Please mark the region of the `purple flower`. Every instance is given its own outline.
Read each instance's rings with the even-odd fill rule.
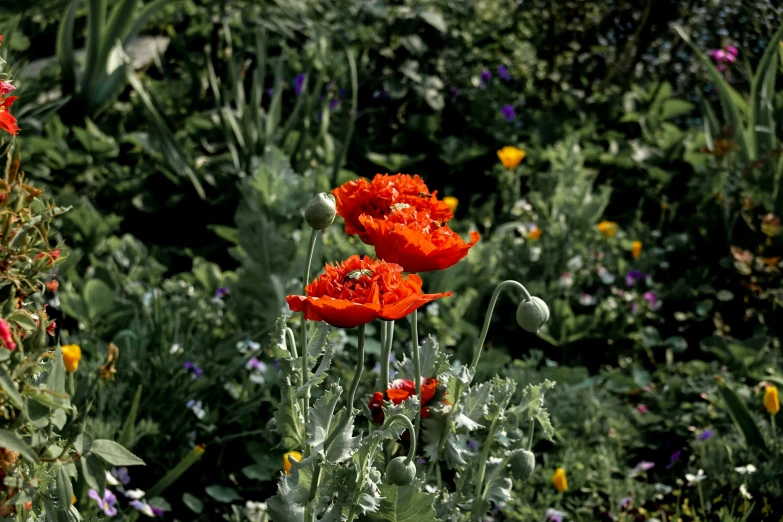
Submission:
[[[144,500],[134,500],[129,503],[132,507],[145,515],[149,517],[162,516],[164,511],[158,509],[151,506]]]
[[[272,97],[274,94],[274,88],[268,88],[266,91],[269,97]]]
[[[120,467],[112,470],[111,475],[115,477],[118,481],[124,485],[128,485],[131,480],[128,471],[127,467]]]
[[[476,450],[479,446],[479,445],[478,441],[471,439],[472,440],[468,440],[467,445],[468,448],[472,450]]]
[[[622,499],[619,504],[619,508],[622,509],[626,509],[631,507],[632,505],[632,499],[630,496]]]
[[[93,489],[89,489],[88,495],[97,503],[106,516],[111,517],[115,516],[117,514],[117,510],[115,506],[117,499],[115,495],[108,489],[104,489],[103,497],[101,497],[97,491]]]
[[[681,455],[681,451],[677,449],[677,451],[673,453],[670,457],[670,462],[666,467],[667,470],[672,468],[678,460]]]
[[[338,89],[338,95],[341,96],[345,96],[347,93],[347,89],[345,88],[342,88]]]
[[[449,92],[454,96],[458,96],[460,92],[460,90],[456,87],[453,86],[449,88]]]
[[[184,366],[184,369],[191,371],[194,377],[194,378],[198,378],[202,376],[203,372],[203,369],[202,369],[190,361],[186,361],[183,366]]]
[[[660,301],[655,293],[651,291],[649,291],[643,294],[643,298],[647,301],[650,309],[654,311],[659,309],[661,305]]]
[[[699,436],[699,440],[705,441],[709,439],[713,436],[714,433],[712,429],[707,429]]]
[[[303,73],[301,73],[295,77],[294,82],[294,92],[298,97],[302,92],[306,75]]]
[[[427,463],[427,459],[425,458],[417,458],[417,463],[420,464],[425,464]]]
[[[485,69],[481,72],[480,77],[482,84],[486,85],[491,80],[492,76],[491,72],[489,70]]]
[[[715,62],[719,63],[723,62],[726,58],[726,54],[728,53],[722,49],[714,49],[709,52],[709,53]]]
[[[340,100],[336,98],[334,99],[332,99],[329,104],[329,110],[332,111],[333,111],[340,106]]]
[[[616,278],[614,274],[610,273],[605,267],[599,265],[598,270],[599,277],[604,284],[613,284]]]
[[[625,279],[627,286],[633,286],[640,280],[645,279],[646,275],[638,270],[632,270],[626,274]]]
[[[656,465],[653,462],[642,461],[633,468],[629,474],[629,478],[633,478],[650,469]]]
[[[633,314],[637,314],[638,312],[638,303],[633,302],[631,306],[631,310]]]
[[[548,508],[546,512],[546,522],[563,522],[564,517],[565,513],[552,508]]]
[[[505,119],[509,122],[513,122],[516,118],[516,113],[514,107],[508,104],[502,107],[501,113]]]
[[[502,79],[506,81],[510,81],[511,80],[511,76],[506,66],[501,64],[498,68],[498,74]]]
[[[157,516],[163,516],[164,512],[160,509],[153,506],[151,506],[152,512]]]
[[[217,299],[221,299],[227,295],[229,294],[229,289],[225,287],[221,287],[216,290],[215,296]]]
[[[648,408],[646,404],[639,404],[636,409],[637,409],[638,412],[643,414],[647,412],[648,410]]]
[[[247,361],[246,366],[247,370],[266,371],[268,366],[263,362],[258,360],[255,356]]]

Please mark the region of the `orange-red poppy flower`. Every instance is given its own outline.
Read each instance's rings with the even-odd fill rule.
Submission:
[[[19,128],[16,124],[16,119],[9,111],[10,107],[17,98],[16,96],[8,96],[0,104],[0,128],[13,135],[18,134]]]
[[[363,215],[379,218],[391,212],[393,205],[403,203],[420,210],[428,210],[433,219],[440,222],[445,222],[453,217],[453,213],[447,202],[437,200],[437,190],[431,193],[426,185],[418,175],[398,174],[394,175],[384,174],[377,174],[371,182],[363,178],[358,180],[350,181],[331,191],[336,199],[336,212],[345,220],[345,230],[347,234],[358,234],[364,242],[364,229],[358,218]]]
[[[386,396],[396,405],[416,395],[414,382],[407,379],[398,379],[393,381],[390,388],[386,390]],[[435,394],[438,384],[437,378],[426,378],[422,380],[421,388],[422,418],[429,418],[429,407],[427,406],[432,400]],[[375,392],[370,400],[369,407],[373,422],[377,424],[382,424],[384,419],[383,406],[384,395],[380,392]]]
[[[422,279],[414,274],[402,276],[403,269],[398,265],[355,255],[336,265],[326,264],[324,273],[306,287],[306,296],[290,295],[286,298],[290,309],[295,312],[304,312],[306,320],[323,321],[337,327],[350,328],[368,323],[377,318],[388,320],[399,320],[425,304],[439,298],[449,296],[452,292],[433,294],[422,294]]]
[[[380,219],[364,215],[358,219],[365,229],[366,243],[374,245],[377,257],[386,261],[401,265],[406,272],[425,272],[445,269],[455,264],[465,257],[470,249],[479,239],[478,232],[470,232],[471,239],[468,244],[445,224],[439,224],[425,211],[419,211],[403,204],[397,204],[392,212]]]

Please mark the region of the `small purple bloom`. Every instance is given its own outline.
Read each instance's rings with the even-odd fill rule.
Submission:
[[[294,92],[298,97],[302,92],[306,75],[303,73],[301,73],[295,77],[294,82]]]
[[[511,80],[511,76],[506,66],[501,64],[498,68],[498,74],[502,79],[506,81],[510,81]]]
[[[268,366],[263,362],[258,360],[255,356],[247,361],[246,366],[247,370],[266,371]]]
[[[476,450],[479,446],[479,445],[478,441],[472,439],[467,442],[467,447],[472,450]]]
[[[131,479],[129,475],[127,467],[120,467],[112,470],[111,475],[115,477],[118,481],[124,485],[128,485],[130,483]]]
[[[153,506],[151,506],[152,512],[157,516],[163,516],[164,512],[160,509]]]
[[[194,377],[195,378],[199,378],[203,374],[203,370],[199,367],[190,361],[186,361],[183,366],[187,370],[191,371]]]
[[[546,522],[563,522],[564,517],[565,513],[552,508],[548,508],[546,512]]]
[[[274,94],[274,88],[268,88],[266,91],[269,97],[272,97]]]
[[[667,470],[672,468],[681,456],[681,452],[682,451],[678,450],[677,451],[673,453],[670,457],[670,462],[667,466],[666,468]]]
[[[340,104],[340,100],[336,98],[334,99],[332,99],[329,104],[329,110],[332,111],[333,111],[338,108]]]
[[[632,270],[626,274],[625,279],[627,286],[633,286],[640,280],[645,279],[646,275],[638,270]]]
[[[458,96],[460,92],[460,90],[456,87],[450,87],[449,90],[450,94],[454,95],[452,96]]]
[[[656,465],[653,462],[642,461],[633,468],[629,474],[629,478],[633,478],[650,469]]]
[[[636,409],[637,409],[638,412],[643,414],[648,412],[648,408],[646,404],[639,404]]]
[[[222,288],[218,288],[215,294],[215,298],[221,299],[227,295],[229,294],[229,289],[225,287],[220,287]]]
[[[726,52],[722,49],[714,49],[709,52],[709,53],[713,60],[719,63],[723,62],[725,60],[726,56]]]
[[[505,119],[509,122],[513,122],[516,118],[516,113],[514,107],[508,104],[502,107],[501,113]]]
[[[713,436],[714,432],[710,429],[706,429],[699,437],[700,440],[705,441],[709,439]]]
[[[659,309],[661,305],[661,301],[660,301],[655,293],[651,291],[649,291],[643,294],[643,298],[647,301],[649,307],[653,312]]]
[[[345,96],[347,93],[347,89],[345,88],[342,88],[338,89],[338,95],[341,96]]]
[[[192,362],[190,361],[186,361],[183,366],[185,370],[191,370],[193,367],[194,366]]]
[[[420,464],[425,464],[427,463],[427,459],[425,458],[417,458],[417,463]]]
[[[638,312],[638,303],[633,302],[631,306],[631,310],[633,314],[637,314]]]
[[[631,507],[632,505],[632,499],[630,496],[622,499],[619,504],[619,508],[622,509],[627,509]]]
[[[88,496],[94,500],[99,506],[106,516],[111,517],[115,516],[117,512],[115,505],[117,501],[116,496],[108,489],[104,490],[103,498],[95,489],[89,489]]]
[[[485,69],[481,72],[480,77],[482,84],[486,85],[491,80],[492,76],[491,72],[489,70]]]

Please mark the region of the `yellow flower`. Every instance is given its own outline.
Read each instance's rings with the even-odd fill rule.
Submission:
[[[609,221],[604,220],[597,225],[597,228],[607,237],[614,237],[617,231],[617,223]]]
[[[780,411],[780,406],[777,388],[775,386],[767,384],[763,400],[763,404],[770,415],[775,415]]]
[[[77,497],[73,494],[72,493],[71,504],[72,505],[74,505],[76,502],[77,501]]]
[[[456,212],[456,209],[458,205],[458,200],[456,197],[450,196],[445,196],[442,201],[451,209],[452,213]]]
[[[632,246],[631,252],[634,259],[638,259],[640,256],[642,251],[643,243],[640,241],[633,241]]]
[[[564,468],[557,468],[552,478],[552,482],[555,488],[560,492],[566,492],[568,489],[568,484]]]
[[[289,457],[297,462],[301,462],[302,458],[302,454],[297,451],[291,451],[283,454],[283,470],[286,475],[290,475],[290,471],[292,467],[292,463],[290,462]]]
[[[538,240],[542,234],[542,230],[539,226],[534,226],[529,232],[527,236],[528,238],[529,239],[534,240]]]
[[[516,168],[526,156],[526,152],[523,150],[513,146],[505,146],[497,151],[497,155],[501,162],[505,168],[511,170]]]
[[[79,345],[75,344],[61,346],[63,358],[66,369],[70,374],[77,370],[81,357],[81,349]]]

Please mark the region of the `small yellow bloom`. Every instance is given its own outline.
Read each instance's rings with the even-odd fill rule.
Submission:
[[[597,228],[607,237],[614,237],[617,231],[617,223],[609,221],[604,220],[597,225]]]
[[[290,471],[292,467],[292,463],[290,462],[289,457],[297,462],[301,462],[302,458],[302,454],[297,451],[291,451],[283,454],[283,470],[286,475],[290,475]]]
[[[73,494],[72,493],[71,504],[72,505],[74,505],[76,502],[77,501],[77,497]]]
[[[513,146],[505,146],[497,151],[497,155],[501,162],[505,168],[511,170],[516,168],[526,156],[526,152],[523,150]]]
[[[194,447],[193,451],[199,454],[203,454],[205,450],[205,445],[203,444],[199,444]]]
[[[451,196],[447,196],[443,198],[443,202],[451,209],[452,213],[456,212],[456,211],[458,204],[458,199],[455,197]]]
[[[642,250],[643,245],[641,241],[633,241],[632,246],[631,252],[634,259],[638,259],[640,257]]]
[[[780,411],[780,406],[777,388],[775,386],[767,384],[763,400],[763,404],[770,415],[775,415]]]
[[[568,489],[568,484],[564,468],[557,468],[552,478],[552,482],[555,488],[560,492],[566,492]]]
[[[534,226],[529,232],[527,236],[527,238],[533,240],[537,240],[541,237],[542,233],[542,229],[538,226]]]
[[[81,349],[79,345],[75,344],[61,346],[61,349],[66,370],[70,373],[77,371],[79,363],[81,359]]]

